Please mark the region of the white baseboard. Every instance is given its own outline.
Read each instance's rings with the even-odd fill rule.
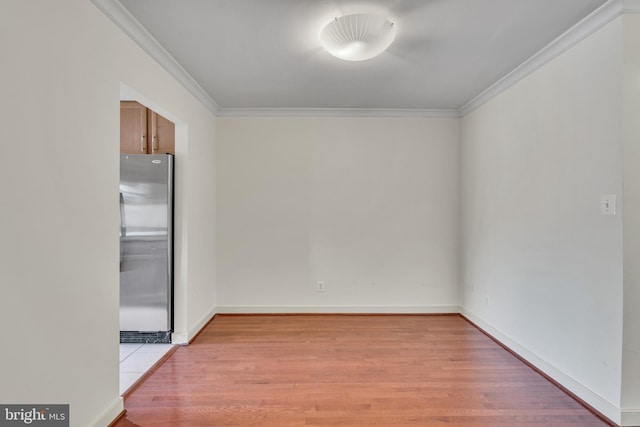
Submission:
[[[214,308],[206,315],[195,325],[186,332],[176,332],[172,333],[171,338],[172,344],[177,345],[187,345],[191,339],[196,336],[199,331],[214,317],[216,313],[216,309]]]
[[[175,345],[187,345],[189,340],[188,335],[187,333],[181,333],[175,332],[171,334],[171,343]]]
[[[195,325],[188,331],[188,340],[187,342],[194,338],[204,327],[216,314],[216,309],[214,308],[208,313]]]
[[[640,426],[640,409],[630,409],[624,410],[624,408],[621,412],[621,421],[620,425],[629,427],[634,426]]]
[[[460,313],[460,307],[456,305],[436,305],[434,306],[218,306],[215,311],[220,314],[360,314],[451,314]]]
[[[621,424],[621,418],[622,414],[620,409],[585,386],[535,354],[506,335],[468,310],[462,307],[460,313],[469,320],[489,334],[505,346],[567,389],[603,415],[618,425],[629,426],[639,424]]]
[[[98,416],[90,425],[92,427],[102,427],[110,425],[121,413],[124,409],[124,402],[122,397],[118,397],[115,401]]]

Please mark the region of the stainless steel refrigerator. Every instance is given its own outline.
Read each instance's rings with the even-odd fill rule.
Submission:
[[[169,342],[173,326],[173,203],[174,159],[173,155],[121,154],[120,176],[120,342]]]

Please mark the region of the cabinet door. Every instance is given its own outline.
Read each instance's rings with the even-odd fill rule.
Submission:
[[[121,101],[120,106],[120,150],[122,154],[143,154],[147,153],[147,108],[135,101]]]
[[[175,124],[162,116],[151,110],[149,110],[149,133],[151,136],[151,142],[149,152],[152,154],[175,154]]]

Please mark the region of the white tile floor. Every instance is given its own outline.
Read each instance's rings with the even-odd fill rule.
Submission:
[[[120,393],[121,395],[146,372],[164,355],[172,348],[172,344],[120,344]]]

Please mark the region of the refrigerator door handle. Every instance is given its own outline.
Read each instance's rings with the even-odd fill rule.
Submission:
[[[126,225],[125,210],[123,193],[121,192],[119,193],[120,207],[120,263],[121,265],[124,257],[124,242],[126,238]]]

